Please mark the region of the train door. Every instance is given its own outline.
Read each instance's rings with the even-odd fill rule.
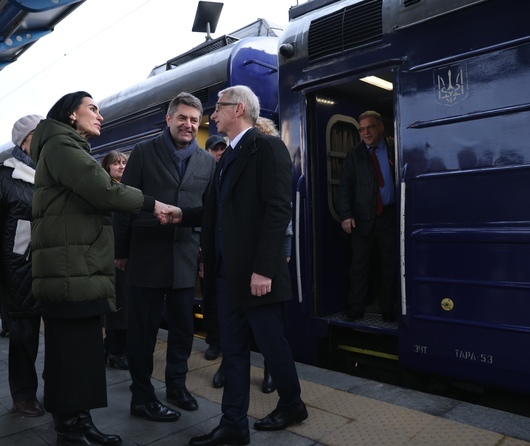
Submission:
[[[392,92],[387,90],[384,93],[378,88],[357,80],[350,80],[334,87],[320,90],[307,96],[308,112],[308,144],[311,169],[311,182],[313,237],[315,314],[328,320],[329,325],[346,325],[371,326],[376,330],[381,327],[375,287],[377,283],[377,253],[375,253],[371,292],[364,319],[353,324],[345,318],[349,288],[349,272],[351,256],[351,249],[348,235],[342,231],[337,208],[337,197],[343,161],[347,152],[361,142],[357,117],[366,110],[376,110],[381,114],[385,123],[385,136],[393,139],[393,105]],[[391,72],[383,74],[386,78],[391,79]]]
[[[392,91],[380,92],[378,88],[357,80],[349,81],[308,95],[308,141],[311,166],[312,210],[314,233],[314,248],[315,294],[317,296],[316,315],[328,317],[346,310],[349,288],[350,244],[348,235],[342,231],[337,208],[337,197],[343,161],[348,151],[361,142],[357,118],[365,110],[376,110],[382,115],[385,125],[385,137],[394,139]],[[383,75],[391,80],[391,72]]]
[[[314,276],[315,314],[320,317],[325,317],[339,313],[345,309],[349,286],[348,274],[350,261],[350,248],[346,234],[341,230],[339,217],[337,211],[337,196],[342,162],[349,150],[359,142],[358,124],[356,118],[359,114],[360,106],[323,92],[309,97],[309,119],[312,135],[310,145],[310,152],[312,168],[311,179],[312,212],[313,228]]]
[[[385,126],[385,137],[393,139],[394,133],[393,95],[392,90],[383,90],[356,79],[348,79],[341,83],[306,94],[307,116],[307,140],[309,169],[310,209],[313,231],[310,239],[313,263],[314,316],[325,320],[328,325],[327,341],[328,367],[349,372],[342,364],[343,351],[349,363],[358,363],[359,359],[352,359],[352,352],[360,353],[365,358],[369,355],[378,356],[395,364],[397,357],[397,324],[383,322],[379,313],[377,290],[378,252],[374,253],[370,291],[364,319],[353,322],[347,319],[345,314],[350,285],[349,274],[351,259],[351,250],[349,237],[341,228],[337,205],[338,190],[343,162],[348,151],[361,142],[357,117],[366,110],[376,110],[382,115]],[[376,73],[389,80],[391,86],[392,72]],[[396,225],[396,239],[399,233]]]

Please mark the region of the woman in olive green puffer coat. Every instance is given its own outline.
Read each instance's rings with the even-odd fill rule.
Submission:
[[[89,409],[107,406],[105,367],[102,336],[101,315],[115,310],[114,263],[114,245],[110,211],[137,213],[141,210],[161,212],[162,204],[151,197],[144,196],[140,190],[114,182],[91,155],[87,138],[99,135],[102,119],[98,107],[87,92],[76,92],[64,96],[52,108],[45,119],[36,127],[31,146],[31,154],[36,166],[32,229],[33,293],[42,306],[45,330],[44,408],[53,414],[59,444],[96,444],[117,445],[121,443],[120,436],[103,434],[92,424]]]

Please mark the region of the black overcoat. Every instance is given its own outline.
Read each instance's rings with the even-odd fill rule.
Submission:
[[[287,227],[291,218],[291,200],[292,196],[291,175],[291,158],[285,145],[279,138],[260,134],[257,129],[251,129],[243,137],[236,148],[238,150],[229,181],[229,189],[223,204],[222,220],[218,222],[223,230],[216,230],[219,187],[212,188],[204,214],[201,246],[203,250],[205,274],[204,289],[205,295],[215,295],[215,274],[218,260],[215,237],[222,237],[225,270],[228,283],[230,300],[234,307],[239,308],[284,301],[291,298],[290,277],[283,247]],[[251,295],[250,284],[251,276],[254,272],[272,279],[272,291],[264,296],[259,297]],[[215,175],[216,182],[219,178],[219,166]]]

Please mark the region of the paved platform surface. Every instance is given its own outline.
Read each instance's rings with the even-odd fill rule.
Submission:
[[[442,397],[380,383],[339,373],[299,364],[298,368],[304,400],[308,407],[309,417],[305,422],[280,432],[259,432],[251,429],[251,444],[255,446],[308,446],[313,445],[358,446],[517,446],[530,445],[530,418]],[[206,433],[218,425],[221,414],[222,389],[214,389],[210,383],[220,360],[206,362],[203,353],[207,346],[202,339],[196,339],[189,363],[190,372],[187,379],[187,388],[198,398],[199,410],[192,412],[184,412],[176,423],[155,423],[133,417],[129,415],[130,393],[129,389],[130,379],[128,371],[108,369],[107,376],[109,407],[92,411],[93,418],[100,431],[122,435],[124,446],[139,445],[186,445],[191,437]],[[0,446],[32,446],[55,445],[56,438],[50,413],[34,419],[10,412],[12,402],[9,391],[7,372],[8,339],[0,337]],[[251,402],[249,413],[252,427],[254,419],[262,417],[274,409],[277,399],[276,393],[265,395],[260,390],[263,360],[257,353],[252,359]],[[153,379],[159,399],[165,403],[164,367],[165,363],[165,331],[161,329],[157,346]],[[41,333],[41,349],[38,360],[38,371],[42,371],[43,361]],[[37,396],[42,400],[42,385]]]

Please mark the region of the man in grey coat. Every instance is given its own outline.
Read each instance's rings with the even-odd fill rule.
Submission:
[[[187,362],[192,349],[193,335],[193,308],[198,269],[200,218],[196,218],[192,224],[162,226],[149,214],[141,212],[133,216],[119,214],[114,218],[116,267],[128,270],[129,296],[129,323],[127,345],[127,352],[132,382],[131,414],[155,421],[175,421],[180,414],[161,403],[156,397],[151,380],[153,369],[153,354],[164,308],[166,312],[168,327],[167,361],[165,374],[166,386],[166,397],[182,409],[190,411],[198,408],[196,400],[187,390],[185,383],[188,367]],[[197,145],[196,137],[202,116],[202,105],[199,99],[189,93],[181,93],[173,99],[168,108],[166,117],[167,127],[161,135],[135,145],[122,178],[122,183],[140,188],[144,193],[153,195],[163,202],[184,208],[199,210],[199,217],[212,183],[215,166],[215,159]]]

